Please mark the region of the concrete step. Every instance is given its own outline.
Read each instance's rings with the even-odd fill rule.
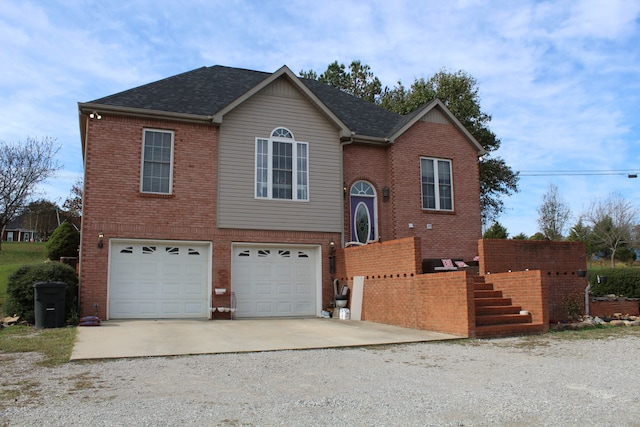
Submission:
[[[513,314],[519,314],[522,309],[520,306],[509,305],[507,306],[482,306],[476,307],[476,316],[490,315]]]
[[[499,325],[511,324],[526,323],[531,323],[532,319],[531,314],[497,314],[493,315],[488,315],[476,316],[476,326]]]

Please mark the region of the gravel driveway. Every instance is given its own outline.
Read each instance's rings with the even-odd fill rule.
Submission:
[[[56,368],[35,368],[36,354],[0,354],[0,426],[272,426],[351,425],[360,426],[640,426],[640,400],[637,392],[640,375],[640,331],[635,328],[613,337],[598,339],[567,339],[564,333],[534,337],[411,344],[357,348],[131,359],[67,364]]]

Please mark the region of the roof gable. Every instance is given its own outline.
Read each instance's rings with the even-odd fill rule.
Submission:
[[[251,97],[261,91],[272,83],[281,78],[285,78],[291,83],[324,114],[328,118],[341,129],[342,136],[348,136],[350,133],[349,129],[339,116],[334,113],[319,97],[306,86],[293,73],[288,67],[284,66],[272,74],[226,105],[212,116],[212,121],[216,123],[221,123],[225,114],[231,111]]]
[[[448,122],[455,126],[465,137],[468,141],[478,152],[479,157],[488,153],[475,138],[439,99],[435,99],[406,115],[397,123],[390,136],[390,140],[395,140],[405,132],[417,122],[424,119],[438,123]]]

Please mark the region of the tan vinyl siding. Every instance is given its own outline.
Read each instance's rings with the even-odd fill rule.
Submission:
[[[436,123],[441,124],[451,124],[450,120],[437,108],[433,108],[424,115],[421,119],[421,121]]]
[[[303,231],[340,232],[341,228],[342,202],[342,179],[341,148],[337,130],[314,105],[283,77],[270,85],[225,116],[220,130],[219,165],[218,227],[225,228]],[[255,137],[268,138],[276,127],[285,127],[293,133],[296,141],[308,143],[309,177],[309,201],[255,199]]]

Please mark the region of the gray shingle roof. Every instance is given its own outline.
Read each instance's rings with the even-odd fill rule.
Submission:
[[[90,103],[121,107],[145,109],[168,112],[202,115],[213,115],[271,75],[270,73],[220,66],[200,68],[95,100]],[[308,87],[322,102],[354,132],[359,135],[383,138],[389,137],[405,118],[375,105],[343,92],[333,86],[309,79],[301,79],[302,83]]]
[[[218,111],[269,76],[271,74],[261,72],[218,66],[200,68],[92,101],[94,103],[114,106],[136,108],[179,113],[203,115],[211,115]]]

